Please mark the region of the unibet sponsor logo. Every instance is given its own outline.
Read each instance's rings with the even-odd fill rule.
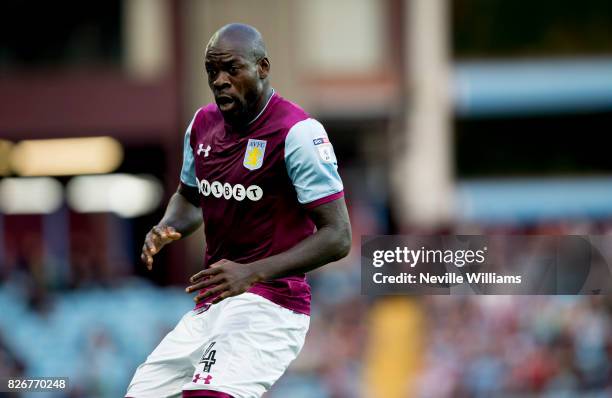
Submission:
[[[262,188],[256,185],[252,185],[245,187],[241,184],[237,184],[233,185],[228,183],[222,183],[218,181],[214,181],[211,183],[205,179],[197,180],[198,189],[199,193],[205,196],[213,196],[216,198],[223,198],[227,200],[233,199],[238,201],[242,201],[246,198],[252,201],[259,201],[263,196],[263,192]]]

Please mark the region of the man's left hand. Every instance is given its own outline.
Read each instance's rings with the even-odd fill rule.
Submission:
[[[249,265],[236,263],[229,260],[223,259],[213,264],[207,269],[199,272],[190,278],[191,285],[185,289],[188,294],[204,288],[210,288],[193,299],[197,303],[209,297],[219,294],[212,302],[214,304],[219,302],[226,298],[238,295],[247,291],[258,279],[257,275]]]

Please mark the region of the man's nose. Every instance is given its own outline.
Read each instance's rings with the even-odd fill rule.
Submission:
[[[223,72],[219,72],[216,77],[216,78],[213,82],[213,86],[218,90],[231,86],[230,85],[228,78],[227,73]]]

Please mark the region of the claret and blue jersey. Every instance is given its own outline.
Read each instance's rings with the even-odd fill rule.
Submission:
[[[240,263],[248,263],[286,251],[313,233],[315,227],[308,215],[308,209],[342,197],[343,185],[337,170],[337,161],[331,144],[323,126],[297,106],[274,93],[260,114],[243,130],[237,131],[225,122],[216,104],[210,104],[197,111],[186,132],[184,144],[184,157],[180,183],[198,188],[204,222],[206,239],[205,267],[225,258]],[[297,312],[310,314],[310,288],[303,274],[257,283],[249,291]]]

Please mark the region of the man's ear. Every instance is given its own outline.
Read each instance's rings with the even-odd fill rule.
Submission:
[[[268,58],[264,57],[258,61],[258,66],[257,64],[259,78],[263,80],[263,79],[267,78],[268,75],[270,70],[270,62]]]

